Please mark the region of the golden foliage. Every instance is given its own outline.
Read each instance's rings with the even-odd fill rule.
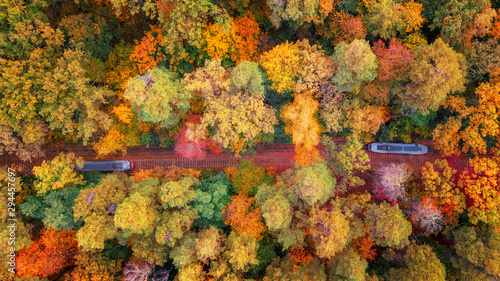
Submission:
[[[105,137],[101,139],[98,143],[93,144],[93,148],[97,153],[99,157],[102,157],[109,154],[115,153],[120,150],[124,155],[126,152],[126,145],[124,137],[119,131],[112,127],[107,133]]]
[[[229,225],[239,233],[246,233],[248,236],[253,237],[259,240],[262,238],[262,233],[267,229],[262,221],[262,216],[259,208],[254,205],[254,198],[243,194],[239,194],[231,197],[231,202],[224,208],[222,212],[224,216],[224,222]]]
[[[457,171],[448,166],[447,160],[442,159],[438,159],[433,164],[428,162],[422,168],[421,173],[422,183],[424,188],[425,194],[429,195],[432,199],[435,199],[438,206],[441,207],[445,215],[445,222],[448,224],[452,224],[458,222],[459,215],[465,210],[465,197],[456,186],[455,182],[455,178]]]
[[[199,179],[200,178],[201,170],[198,170],[190,168],[172,167],[166,171],[166,177],[173,181],[177,181],[181,178],[185,176],[190,176],[194,178]]]
[[[406,26],[405,30],[409,33],[410,32],[419,30],[421,28],[422,24],[425,20],[422,16],[421,14],[423,10],[423,6],[422,3],[418,3],[411,0],[403,5],[403,11],[404,9],[403,18]]]
[[[134,114],[132,109],[129,104],[122,103],[117,106],[114,106],[112,111],[111,112],[115,114],[118,118],[120,122],[127,124],[131,124],[131,116]]]
[[[320,134],[322,129],[315,116],[315,115],[319,108],[319,102],[312,97],[311,93],[304,93],[302,94],[296,94],[293,103],[286,105],[282,112],[282,116],[285,120],[285,132],[292,135],[292,140],[295,145],[295,153],[296,151],[295,161],[297,165],[310,166],[319,155],[319,152],[316,147],[320,141]]]

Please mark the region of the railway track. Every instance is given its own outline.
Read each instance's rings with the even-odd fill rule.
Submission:
[[[188,159],[181,157],[175,152],[173,148],[149,147],[132,147],[128,149],[126,154],[118,153],[109,155],[101,160],[120,160],[133,161],[138,169],[169,168],[173,167],[192,168],[221,168],[233,166],[238,166],[243,159],[252,160],[256,165],[265,166],[276,166],[282,168],[294,167],[294,148],[293,144],[288,144],[281,143],[277,144],[259,144],[244,157],[237,158],[226,153],[216,154],[208,151],[205,159]],[[61,152],[71,152],[87,161],[96,160],[96,155],[91,147],[74,146],[72,147],[47,147],[43,149],[46,155],[43,159],[34,159],[33,163],[23,162],[11,156],[0,156],[0,165],[18,165],[26,172],[31,172],[34,166],[41,165],[43,160],[50,160],[56,156]],[[371,166],[378,166],[390,163],[407,163],[418,167],[441,158],[440,154],[430,145],[429,153],[424,155],[405,155],[383,154],[368,152]],[[468,168],[468,162],[467,157],[462,157],[452,160],[453,168],[462,170]],[[320,144],[319,149],[323,156],[326,150]],[[335,144],[344,144],[346,140],[337,140]],[[367,150],[366,144],[363,149]]]

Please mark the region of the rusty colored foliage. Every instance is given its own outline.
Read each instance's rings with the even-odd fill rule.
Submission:
[[[231,197],[231,201],[223,210],[224,222],[229,225],[239,233],[244,233],[259,240],[262,238],[262,234],[266,229],[266,228],[262,220],[261,210],[254,204],[254,198],[243,194],[239,194]]]
[[[51,228],[49,229],[43,229],[40,238],[26,248],[20,250],[16,261],[17,263],[17,276],[20,277],[28,275],[43,277],[48,277],[60,272],[65,268],[74,264],[75,262],[75,257],[78,251],[78,246],[75,237],[77,232],[64,230],[59,231]]]

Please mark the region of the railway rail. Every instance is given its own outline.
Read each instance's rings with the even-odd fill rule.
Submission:
[[[133,161],[138,169],[169,168],[173,167],[192,168],[221,168],[233,166],[238,166],[243,159],[252,160],[256,165],[267,166],[276,166],[280,168],[289,168],[294,166],[294,148],[293,144],[277,143],[279,144],[259,144],[244,157],[234,157],[225,152],[218,154],[208,151],[205,159],[190,159],[184,158],[177,154],[173,148],[149,147],[132,147],[128,149],[126,154],[119,153],[111,154],[100,160],[120,160]],[[27,162],[22,162],[15,157],[9,156],[0,156],[0,165],[17,165],[21,167],[24,172],[31,172],[34,166],[41,165],[43,160],[50,160],[56,156],[61,152],[71,152],[87,161],[94,160],[99,160],[91,147],[72,146],[68,147],[47,147],[43,148],[46,156],[40,159],[34,159],[33,163]],[[390,163],[407,163],[416,166],[422,166],[427,162],[432,162],[443,157],[431,146],[429,146],[429,154],[419,155],[377,154],[379,153],[368,152],[370,159],[369,163],[373,166],[378,166]],[[463,155],[450,161],[453,168],[463,170],[468,168],[468,159]],[[323,156],[325,152],[324,147],[320,145],[318,148]],[[336,140],[335,144],[345,144],[346,140]],[[367,150],[366,144],[363,149]]]

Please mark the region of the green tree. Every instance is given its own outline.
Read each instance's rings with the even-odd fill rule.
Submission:
[[[42,220],[44,224],[47,228],[53,228],[57,230],[71,230],[74,228],[79,228],[82,222],[78,221],[75,221],[73,213],[73,207],[76,199],[81,189],[75,186],[70,186],[70,187],[60,190],[46,192],[42,195],[34,196],[29,196],[26,201],[19,205],[20,211],[23,215]]]
[[[191,202],[193,208],[197,210],[199,217],[194,221],[193,225],[202,228],[211,226],[220,227],[224,227],[222,211],[227,204],[230,203],[230,198],[232,194],[231,183],[227,178],[227,174],[222,172],[216,175],[200,181],[200,184],[195,185],[195,199]]]
[[[130,101],[133,108],[137,113],[139,121],[156,122],[161,126],[166,128],[174,126],[179,122],[179,118],[189,111],[189,100],[192,96],[191,92],[177,79],[177,75],[169,70],[161,67],[156,67],[146,72],[147,73],[143,75],[136,76],[129,80],[124,96]]]
[[[264,74],[256,62],[242,61],[231,71],[231,80],[233,84],[237,87],[241,89],[245,89],[255,96],[263,96],[265,92],[265,78]]]
[[[362,82],[374,80],[377,76],[376,70],[378,66],[376,56],[372,51],[367,41],[356,39],[349,44],[342,42],[337,45],[333,57],[333,62],[339,65],[336,73],[332,80],[337,90],[342,92],[351,91],[360,87]]]

